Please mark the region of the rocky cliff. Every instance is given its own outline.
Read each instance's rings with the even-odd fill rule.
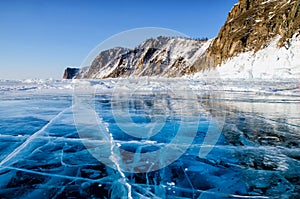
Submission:
[[[63,75],[63,79],[70,79],[74,78],[77,73],[78,73],[80,69],[78,68],[68,68],[70,67],[66,68]]]
[[[215,64],[219,64],[231,57],[243,52],[252,51],[252,50],[257,51],[267,46],[272,41],[275,36],[280,35],[280,39],[278,42],[278,47],[284,46],[288,47],[290,38],[300,29],[300,0],[240,0],[233,8],[228,15],[228,18],[218,35],[211,46],[208,50],[208,55],[213,58]]]

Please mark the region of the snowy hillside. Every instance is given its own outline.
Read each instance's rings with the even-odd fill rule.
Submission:
[[[227,61],[218,68],[221,77],[238,78],[300,78],[300,36],[295,36],[291,40],[289,46],[278,48],[277,44],[280,37],[276,37],[267,47],[255,53],[253,52],[242,53],[239,55]]]
[[[216,69],[212,71],[208,71],[204,72],[205,76],[208,77],[213,73],[216,74],[221,78],[232,78],[255,79],[267,79],[274,78],[278,79],[285,78],[289,78],[300,79],[300,34],[295,34],[286,46],[279,48],[277,45],[278,41],[280,38],[279,36],[274,39],[267,47],[260,50],[256,52],[252,51],[244,53],[242,53],[237,56],[233,57],[219,65]],[[197,73],[193,75],[194,78],[198,78],[204,74],[202,73]]]
[[[194,63],[199,57],[203,56],[211,41],[202,41],[185,38],[177,38],[160,37],[153,39],[149,39],[144,42],[133,49],[115,48],[101,52],[89,68],[82,69],[75,78],[80,79],[84,78],[89,79],[99,79],[113,77],[135,77],[150,76],[173,77],[177,77],[193,71]]]
[[[101,52],[97,58],[93,62],[91,67],[84,68],[74,77],[77,79],[101,79],[106,78],[156,76],[165,77],[173,77],[188,76],[196,79],[204,76],[215,78],[232,78],[255,79],[286,78],[300,78],[300,34],[296,33],[283,47],[278,47],[278,42],[281,38],[278,34],[267,46],[255,52],[254,50],[242,53],[232,57],[218,65],[212,69],[205,61],[201,63],[201,60],[208,58],[207,51],[214,40],[204,41],[200,41],[184,38],[173,38],[161,37],[147,40],[134,49],[116,48]],[[212,64],[215,61],[211,59]]]

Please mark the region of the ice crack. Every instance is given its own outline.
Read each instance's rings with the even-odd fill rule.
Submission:
[[[112,134],[110,134],[110,139],[111,149],[110,147],[111,151],[110,160],[114,163],[116,167],[118,172],[122,178],[118,181],[121,183],[125,185],[128,191],[127,194],[127,198],[129,199],[133,199],[132,196],[132,190],[131,192],[132,188],[131,186],[127,181],[127,179],[123,171],[122,170],[118,161],[118,156],[117,158],[115,152],[114,154],[114,149],[116,146],[114,142],[114,140]]]
[[[36,138],[39,134],[49,127],[53,122],[54,121],[59,117],[66,111],[72,107],[68,107],[59,113],[54,117],[45,125],[39,130],[34,133],[29,137],[28,137],[26,141],[18,147],[11,153],[5,158],[0,162],[0,167],[1,167],[6,163],[16,156],[16,155],[30,144],[32,140]]]

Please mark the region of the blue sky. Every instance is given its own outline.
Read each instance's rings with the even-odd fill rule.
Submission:
[[[131,29],[145,27],[159,27],[173,29],[183,33],[192,37],[204,37],[213,38],[218,34],[219,30],[224,23],[230,10],[237,0],[207,0],[161,1],[157,0],[147,1],[140,0],[124,1],[73,0],[0,0],[0,79],[50,78],[51,77],[57,79],[61,78],[64,68],[68,66],[79,66],[91,50],[101,42],[113,35]]]

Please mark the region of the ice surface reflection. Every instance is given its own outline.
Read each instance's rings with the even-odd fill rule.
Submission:
[[[188,101],[174,92],[166,92],[159,89],[165,84],[171,84],[176,87],[177,81],[156,81],[156,86],[150,84],[151,92],[146,89],[131,95],[130,103],[125,103],[119,98],[112,98],[114,84],[113,79],[91,84],[100,86],[101,92],[95,96],[95,111],[113,137],[114,144],[125,150],[144,153],[158,150],[168,145],[179,151],[185,143],[170,144],[183,120],[190,124],[197,124],[197,131],[192,143],[180,158],[164,168],[146,173],[132,173],[108,167],[97,160],[86,148],[83,142],[88,141],[92,146],[100,146],[108,140],[97,140],[79,137],[73,118],[71,82],[48,83],[47,88],[43,88],[39,91],[24,88],[40,87],[40,83],[25,84],[19,83],[6,85],[0,98],[0,198],[7,198],[173,198],[297,198],[300,191],[300,165],[299,88],[290,89],[298,82],[293,81],[272,83],[266,82],[251,82],[251,90],[248,82],[240,86],[233,81],[227,82],[211,82],[189,81],[189,86],[197,96],[193,101]],[[112,111],[112,105],[116,108],[116,114],[124,115],[122,111],[127,110],[133,122],[142,126],[154,122],[160,127],[157,133],[146,131],[143,137],[136,137],[137,134],[130,135],[125,132],[133,126],[124,119],[124,126],[120,129]],[[221,113],[226,115],[222,133],[213,149],[204,157],[199,157],[199,149],[211,148],[208,143],[203,145],[209,126]],[[156,158],[161,161],[166,160],[170,154],[161,154]],[[126,160],[117,158],[115,163],[122,165]],[[273,89],[279,85],[281,89]],[[190,130],[188,125],[185,130]]]

